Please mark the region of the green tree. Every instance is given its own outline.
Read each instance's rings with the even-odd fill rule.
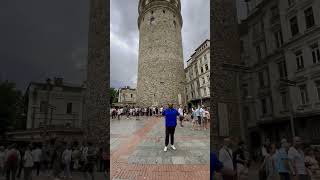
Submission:
[[[118,92],[116,89],[111,87],[110,89],[109,87],[110,99],[110,104],[117,102]]]
[[[21,91],[17,90],[14,83],[7,81],[0,81],[0,135],[4,135],[6,131],[11,130],[13,130],[23,128],[25,121],[23,118],[24,110],[23,106],[24,104],[23,97]]]

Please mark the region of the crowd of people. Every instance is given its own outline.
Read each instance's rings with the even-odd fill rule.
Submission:
[[[68,143],[61,140],[52,140],[47,143],[35,143],[23,145],[11,144],[6,147],[2,146],[0,148],[0,177],[6,177],[6,180],[13,180],[18,179],[31,180],[33,176],[38,176],[51,177],[57,180],[62,179],[71,179],[73,172],[81,172],[85,179],[94,180],[95,174],[96,171],[107,172],[109,167],[108,152],[106,148],[101,146],[95,145],[91,142],[79,144],[78,142]]]
[[[150,107],[141,107],[135,106],[137,107],[131,106],[127,106],[123,107],[112,107],[110,110],[110,114],[112,119],[116,119],[120,120],[122,115],[128,118],[131,116],[132,117],[146,116],[157,116],[161,115],[164,108],[162,107],[154,107],[156,106]]]
[[[183,124],[184,121],[188,121],[192,122],[192,130],[207,130],[208,128],[208,123],[210,119],[210,115],[208,107],[200,106],[200,104],[197,108],[193,107],[189,109],[187,109],[187,107],[180,106],[177,110],[179,113],[178,120],[179,118],[179,126],[181,127],[185,126]],[[134,107],[126,106],[124,107],[112,107],[110,110],[110,114],[112,119],[116,119],[120,120],[122,116],[127,117],[125,118],[134,117],[139,118],[139,116],[162,116],[163,111],[167,108],[163,106],[159,107],[154,106],[152,107]]]
[[[294,137],[291,144],[286,139],[282,139],[280,143],[271,143],[268,141],[261,147],[260,156],[261,156],[260,161],[256,163],[259,168],[254,170],[259,172],[259,180],[315,180],[320,179],[320,169],[319,165],[320,157],[320,151],[314,147],[303,144],[301,137]],[[249,153],[243,141],[239,141],[236,148],[234,148],[233,141],[229,138],[225,138],[222,146],[218,154],[214,153],[211,154],[211,165],[212,171],[219,172],[220,178],[224,180],[232,180],[236,179],[241,180],[245,180],[249,179],[249,169],[252,163]]]

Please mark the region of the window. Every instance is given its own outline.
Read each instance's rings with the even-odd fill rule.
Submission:
[[[201,69],[201,73],[205,72],[204,71],[202,66]]]
[[[155,23],[155,19],[156,18],[152,17],[150,19],[150,25],[154,25]]]
[[[203,84],[205,84],[205,78],[203,76],[202,79]]]
[[[306,26],[307,29],[312,27],[312,25],[313,27],[315,23],[314,20],[313,10],[312,7],[310,7],[304,11],[305,16]]]
[[[301,101],[301,104],[304,105],[309,103],[308,95],[306,85],[302,85],[298,87],[300,88]]]
[[[281,96],[282,108],[283,110],[287,110],[288,106],[287,105],[287,92],[281,92],[280,95]]]
[[[165,10],[163,10],[163,13],[165,13]]]
[[[279,16],[279,10],[277,5],[276,5],[272,7],[271,8],[271,17],[274,18]]]
[[[176,26],[176,21],[173,21],[173,24],[175,28]]]
[[[263,71],[261,72],[259,72],[258,76],[259,74],[259,83],[260,87],[264,87],[265,85],[264,80],[264,76]]]
[[[72,112],[72,103],[68,103],[67,106],[67,114],[71,114]]]
[[[244,84],[242,85],[243,89],[243,98],[249,97],[248,96],[248,84]]]
[[[133,98],[133,94],[131,94],[131,98]]]
[[[286,79],[287,77],[287,72],[286,63],[284,60],[278,63],[278,67],[280,79]]]
[[[288,5],[291,6],[295,3],[295,0],[288,0]]]
[[[266,99],[264,98],[262,99],[261,100],[262,113],[263,115],[267,114],[267,108]]]
[[[280,48],[282,46],[283,42],[283,38],[281,30],[278,31],[274,33],[276,45],[277,48]]]
[[[304,64],[302,51],[298,51],[297,53],[296,51],[296,56],[297,70],[303,69],[304,68]]]
[[[320,101],[320,81],[316,81],[315,83],[318,97],[318,101]]]
[[[244,43],[242,39],[240,42],[240,52],[244,52]]]
[[[320,61],[320,52],[318,43],[316,43],[310,46],[312,53],[313,63],[316,63]]]
[[[260,62],[262,56],[261,55],[261,49],[259,45],[256,47],[256,49],[257,57]]]
[[[296,16],[292,18],[291,17],[290,22],[292,36],[294,36],[298,34],[299,32],[299,30],[297,18]]]
[[[205,64],[205,70],[208,71],[209,69],[208,64]]]
[[[40,104],[40,112],[45,112],[47,107],[47,101],[41,101]]]

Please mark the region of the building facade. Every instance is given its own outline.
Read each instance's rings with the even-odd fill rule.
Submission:
[[[187,62],[187,65],[185,69],[186,81],[186,98],[188,103],[188,107],[202,105],[209,106],[210,92],[210,41],[207,39],[196,49],[194,54],[192,54],[190,58]]]
[[[78,85],[71,85],[63,82],[62,78],[56,78],[53,82],[47,79],[47,83],[40,83],[32,82],[30,83],[26,93],[27,99],[27,125],[26,129],[35,129],[44,127],[57,128],[67,127],[72,128],[82,128],[84,117],[84,103],[85,87]]]
[[[284,1],[276,0],[249,0],[247,5],[248,9],[248,16],[241,24],[241,56],[242,62],[246,69],[242,74],[240,87],[242,96],[241,100],[242,106],[242,121],[246,130],[245,135],[248,139],[251,147],[256,148],[260,146],[267,138],[272,141],[279,142],[281,138],[290,138],[294,135],[300,136],[309,143],[320,143],[320,108],[319,104],[320,90],[319,86],[320,74],[320,64],[319,66],[320,54],[319,46],[320,40],[320,1],[314,0],[305,0],[301,1],[291,0]]]
[[[181,5],[180,0],[139,0],[139,15],[138,19],[139,35],[138,79],[137,86],[137,106],[157,106],[166,105],[169,103],[173,103],[176,105],[185,104],[185,78],[183,58],[181,29],[182,27]]]
[[[134,106],[136,102],[136,89],[131,88],[127,86],[128,87],[120,88],[118,91],[119,96],[118,97],[118,104],[124,106],[131,105],[131,106],[133,105]]]

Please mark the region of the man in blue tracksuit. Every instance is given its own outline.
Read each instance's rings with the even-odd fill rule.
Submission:
[[[173,108],[173,104],[171,103],[168,104],[169,108],[165,109],[162,113],[163,116],[165,116],[166,135],[165,140],[165,146],[164,150],[165,152],[167,151],[167,147],[169,143],[169,137],[170,135],[171,147],[174,150],[176,150],[175,146],[174,145],[174,134],[177,123],[177,118],[180,114],[179,113],[176,109]]]

